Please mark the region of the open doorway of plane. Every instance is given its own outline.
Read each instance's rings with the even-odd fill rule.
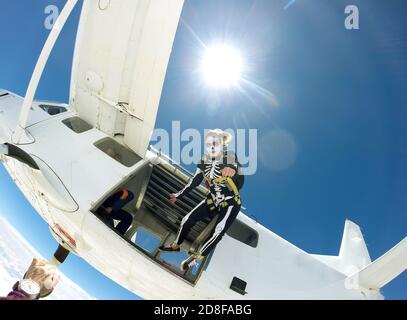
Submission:
[[[114,228],[117,223],[112,224],[108,222],[100,209],[103,202],[119,189],[126,189],[133,193],[134,199],[122,208],[131,215],[133,219],[131,226],[122,238],[133,245],[137,249],[169,271],[192,284],[197,282],[208,261],[209,256],[202,260],[198,266],[187,271],[181,271],[179,267],[181,262],[188,257],[189,253],[198,251],[210,234],[216,223],[216,217],[199,222],[192,228],[183,244],[179,253],[168,253],[157,250],[160,246],[174,241],[180,226],[182,218],[187,214],[206,197],[206,189],[202,187],[180,198],[174,206],[168,201],[170,194],[182,189],[188,180],[189,176],[163,160],[160,164],[153,164],[147,161],[140,168],[97,203],[91,211],[97,216],[109,227],[117,232]]]

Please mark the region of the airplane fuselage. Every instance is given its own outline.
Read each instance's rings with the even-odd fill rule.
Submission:
[[[216,248],[198,278],[192,283],[165,268],[132,243],[131,239],[124,239],[94,214],[95,209],[103,199],[140,171],[157,161],[157,155],[149,151],[146,156],[129,168],[111,158],[95,146],[97,142],[110,137],[96,128],[78,134],[65,125],[62,121],[79,116],[68,105],[51,103],[67,110],[52,116],[39,106],[49,103],[36,102],[33,106],[32,115],[26,131],[26,141],[18,146],[32,157],[41,169],[35,170],[13,158],[3,156],[3,165],[32,206],[45,221],[57,241],[111,279],[136,294],[147,299],[382,299],[381,291],[349,287],[346,282],[349,275],[325,263],[313,255],[307,253],[283,239],[242,213],[238,217],[239,221],[257,233],[258,240],[255,246],[250,246],[227,235]],[[0,97],[0,140],[12,143],[12,136],[23,100],[20,96],[7,91],[8,95]],[[229,288],[235,277],[246,282],[245,293],[241,294]]]

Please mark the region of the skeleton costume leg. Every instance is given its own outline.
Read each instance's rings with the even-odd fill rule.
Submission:
[[[201,203],[196,206],[193,210],[182,219],[181,225],[176,239],[175,242],[178,246],[182,244],[191,229],[198,221],[202,220],[210,215],[211,213],[206,203],[206,201],[202,201]]]
[[[212,250],[221,240],[224,235],[232,224],[236,218],[240,211],[240,205],[236,203],[227,206],[219,209],[219,221],[213,231],[210,237],[200,249],[199,255],[203,256],[207,256]]]

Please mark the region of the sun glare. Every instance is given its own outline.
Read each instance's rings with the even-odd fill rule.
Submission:
[[[237,84],[241,75],[242,61],[238,52],[230,47],[224,46],[215,46],[217,47],[208,48],[205,54],[202,64],[202,71],[209,86],[224,87],[229,87]]]

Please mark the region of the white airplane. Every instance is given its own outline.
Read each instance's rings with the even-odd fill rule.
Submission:
[[[161,244],[170,242],[174,239],[181,220],[205,195],[206,189],[202,186],[173,206],[167,201],[169,194],[180,189],[190,177],[187,171],[167,157],[149,147],[168,63],[184,0],[84,0],[78,31],[73,63],[69,105],[33,100],[37,86],[47,60],[59,33],[76,4],[77,0],[68,0],[42,51],[24,98],[6,90],[0,90],[0,131],[2,163],[27,199],[48,225],[59,246],[55,257],[62,263],[70,251],[79,256],[95,268],[117,283],[145,299],[383,299],[380,289],[407,268],[407,237],[376,261],[372,262],[359,227],[350,221],[346,222],[339,256],[326,256],[307,253],[272,232],[241,212],[231,228],[210,256],[202,261],[199,267],[185,272],[179,271],[178,264],[192,247],[196,250],[205,241],[215,221],[204,221],[193,228],[179,254],[164,254],[157,249]],[[118,188],[127,188],[134,193],[136,199],[124,208],[133,215],[133,224],[123,237],[112,226],[105,223],[96,213],[100,205]],[[113,150],[118,157],[112,157],[108,150]]]

